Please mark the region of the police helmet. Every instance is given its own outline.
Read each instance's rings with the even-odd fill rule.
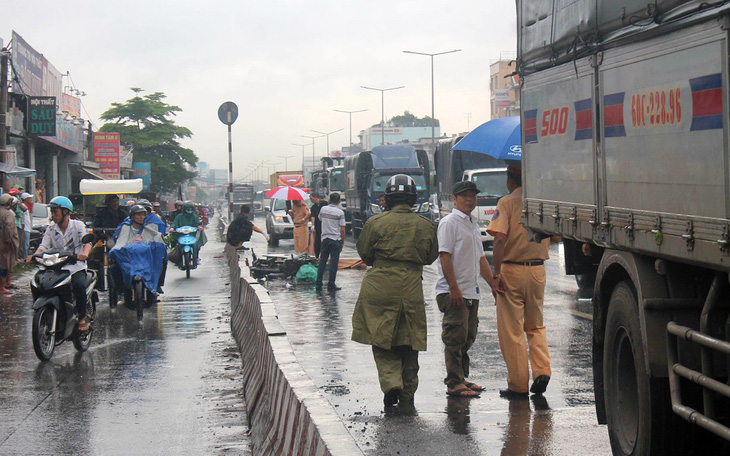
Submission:
[[[71,212],[73,211],[73,205],[69,198],[62,196],[55,196],[49,203],[49,207],[53,208],[55,207],[60,208],[64,208]]]
[[[131,207],[129,212],[130,216],[133,216],[134,214],[144,212],[146,215],[147,210],[144,206],[137,204]]]
[[[0,195],[0,205],[3,206],[11,206],[14,199],[14,197],[8,193],[7,193]]]
[[[410,206],[414,205],[417,199],[417,187],[413,178],[405,174],[398,174],[391,177],[387,182],[385,190],[385,198],[388,206],[392,207],[398,203],[405,203]]]

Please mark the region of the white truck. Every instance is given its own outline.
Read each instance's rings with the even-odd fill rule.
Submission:
[[[595,274],[593,305],[593,369],[598,422],[607,424],[613,454],[730,454],[730,389],[728,376],[730,361],[730,124],[728,120],[728,38],[730,6],[727,2],[598,0],[517,0],[518,46],[517,68],[521,78],[523,224],[537,236],[558,235],[565,240],[567,269],[574,274]]]

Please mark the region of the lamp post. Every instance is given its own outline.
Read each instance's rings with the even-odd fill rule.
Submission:
[[[384,122],[384,92],[404,88],[405,86],[394,87],[382,89],[378,88],[374,88],[365,86],[361,86],[361,88],[370,90],[381,91],[381,145],[384,145],[384,131],[385,127]]]
[[[368,111],[368,109],[359,110],[353,111],[349,111],[343,110],[333,109],[333,111],[343,113],[347,113],[349,116],[349,145],[351,149],[353,144],[352,141],[352,114],[354,113],[358,113]]]
[[[318,133],[324,136],[326,136],[326,141],[327,147],[326,151],[328,158],[330,154],[329,141],[329,135],[343,130],[343,128],[340,128],[340,129],[327,133],[319,131],[314,130],[310,130],[313,132]]]
[[[314,139],[323,137],[325,135],[316,136],[300,135],[300,136],[311,139],[312,140],[311,144],[312,148],[312,162],[313,170],[316,166],[315,156],[314,145]],[[304,169],[302,170],[304,174]],[[303,162],[303,166],[304,168],[304,163]]]
[[[435,124],[434,101],[434,69],[433,60],[434,56],[460,52],[460,49],[436,53],[426,53],[411,51],[402,51],[405,53],[419,55],[429,56],[431,60],[431,92],[432,110],[431,114],[432,138],[432,144],[435,151]]]
[[[304,168],[304,148],[310,144],[304,144],[292,143],[292,145],[298,146],[302,147],[302,172]]]
[[[278,156],[279,158],[283,158],[285,161],[285,171],[289,171],[287,161],[288,158],[292,158],[294,156]]]

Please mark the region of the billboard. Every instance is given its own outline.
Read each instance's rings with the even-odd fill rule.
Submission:
[[[120,143],[119,133],[93,132],[93,139],[94,161],[100,165],[99,172],[109,179],[119,179],[120,171],[119,161]]]
[[[134,178],[139,178],[143,180],[143,191],[150,191],[151,173],[151,162],[134,162],[133,166],[134,170]]]
[[[81,99],[73,96],[67,93],[63,93],[62,95],[60,108],[62,112],[67,113],[73,117],[81,117],[80,113],[81,107]]]
[[[62,75],[44,56],[33,48],[17,33],[13,30],[12,35],[12,58],[14,69],[17,73],[17,78],[13,80],[13,92],[37,96],[53,96],[60,100],[61,98]]]
[[[495,108],[508,108],[510,105],[510,96],[509,89],[494,89],[495,97]]]

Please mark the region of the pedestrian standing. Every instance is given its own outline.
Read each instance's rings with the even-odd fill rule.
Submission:
[[[371,345],[386,409],[398,405],[402,414],[415,414],[414,395],[418,386],[418,352],[427,349],[426,317],[422,283],[423,266],[433,263],[438,255],[438,244],[435,227],[431,221],[414,213],[412,208],[417,198],[417,190],[415,182],[409,175],[399,174],[390,178],[386,185],[386,199],[390,210],[374,216],[367,220],[357,242],[357,250],[364,263],[372,267],[364,276],[352,319],[352,340],[364,344]]]
[[[24,260],[27,256],[29,248],[29,245],[32,228],[31,207],[32,209],[32,195],[28,193],[23,193],[21,196],[21,202],[26,208],[22,215],[23,233],[20,250],[20,258]]]
[[[7,288],[12,285],[10,282],[10,275],[16,264],[18,253],[19,241],[17,228],[15,222],[15,214],[11,207],[16,201],[14,197],[7,193],[0,195],[0,294],[9,294],[13,293]]]
[[[344,212],[338,206],[340,202],[340,197],[339,193],[331,193],[329,199],[329,205],[322,207],[319,213],[319,217],[321,220],[321,247],[316,284],[316,289],[321,290],[323,286],[323,278],[329,257],[329,263],[328,290],[335,291],[340,289],[335,283],[339,262],[339,257],[344,244],[346,224]]]
[[[549,258],[548,252],[550,239],[546,239],[539,243],[528,241],[526,229],[520,224],[522,205],[521,170],[510,165],[507,174],[507,188],[510,193],[499,200],[488,231],[494,238],[494,286],[498,294],[496,300],[499,344],[508,370],[507,389],[500,390],[500,395],[509,399],[528,397],[529,376],[527,344],[529,347],[529,364],[532,370],[533,383],[529,391],[535,394],[541,394],[546,390],[551,374],[550,360],[543,317],[543,301],[546,278],[544,261]]]
[[[288,212],[294,225],[294,241],[295,253],[299,254],[307,252],[309,245],[309,233],[308,224],[310,217],[310,211],[306,204],[300,200],[293,201],[293,207]]]
[[[41,204],[45,203],[45,194],[44,183],[42,179],[38,178],[35,183],[35,202],[37,203],[41,203]]]
[[[314,257],[319,258],[321,250],[321,220],[319,216],[320,210],[328,204],[323,199],[322,195],[315,193],[310,193],[310,199],[312,203],[311,211],[311,215],[313,223],[313,232],[312,239],[313,237]]]
[[[484,387],[466,380],[469,375],[470,360],[468,351],[475,341],[477,333],[480,290],[477,277],[481,276],[491,288],[493,284],[491,269],[484,254],[479,226],[476,219],[471,215],[477,203],[477,195],[479,191],[475,183],[470,181],[461,181],[454,185],[452,191],[454,206],[452,212],[441,220],[438,226],[438,241],[439,249],[438,278],[436,286],[436,298],[439,309],[443,314],[442,327],[442,340],[444,344],[445,363],[447,374],[445,380],[448,395],[460,397],[477,397]]]

